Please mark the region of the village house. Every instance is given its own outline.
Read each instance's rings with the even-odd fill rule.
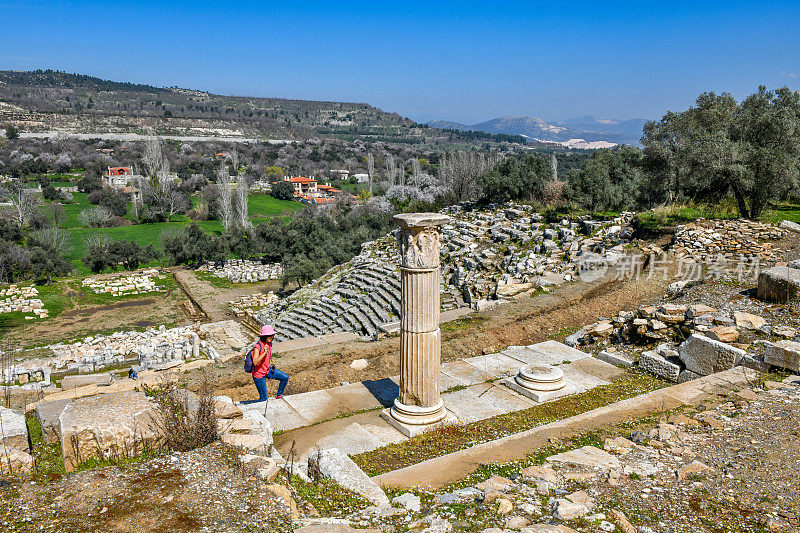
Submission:
[[[283,179],[292,184],[295,190],[295,196],[300,197],[308,195],[312,195],[317,192],[317,181],[311,178],[299,176],[297,177],[288,177],[288,176]]]
[[[369,180],[369,174],[365,173],[358,173],[353,175],[353,176],[356,180],[359,183],[367,183]]]
[[[130,167],[107,167],[107,172],[103,179],[105,185],[114,189],[122,189],[128,186],[133,178],[133,169]]]

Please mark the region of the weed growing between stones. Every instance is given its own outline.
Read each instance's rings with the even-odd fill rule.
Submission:
[[[526,409],[463,425],[457,424],[442,426],[405,441],[353,456],[353,460],[370,476],[374,476],[467,448],[479,444],[514,434],[616,402],[653,391],[669,385],[666,381],[641,373],[631,372],[608,385],[600,386],[589,391],[558,399]]]
[[[150,396],[159,409],[160,413],[158,420],[164,439],[163,447],[171,451],[188,451],[211,443],[219,439],[219,434],[212,395],[213,389],[209,375],[205,373],[201,376],[200,385],[200,394],[196,395],[178,387],[174,381],[166,381],[154,387],[147,387],[146,395]]]
[[[34,477],[37,482],[42,483],[47,483],[58,481],[65,473],[65,469],[60,442],[57,441],[49,444],[44,442],[43,433],[41,426],[34,412],[26,414],[26,421],[29,437],[31,453],[34,459],[35,474]]]
[[[302,501],[310,503],[322,516],[346,517],[354,512],[370,507],[371,503],[359,495],[330,480],[321,478],[315,482],[306,482],[297,476],[290,476],[290,484]]]

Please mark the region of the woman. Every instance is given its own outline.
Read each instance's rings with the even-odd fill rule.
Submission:
[[[254,347],[252,351],[253,365],[252,375],[256,387],[259,393],[259,401],[264,401],[268,399],[268,391],[266,383],[267,378],[279,380],[280,382],[277,393],[276,398],[279,399],[283,397],[283,392],[288,382],[289,378],[287,374],[275,368],[271,364],[272,350],[272,344],[275,333],[273,326],[269,325],[264,325],[261,330],[258,343]]]

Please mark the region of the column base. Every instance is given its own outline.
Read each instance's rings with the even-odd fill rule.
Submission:
[[[381,417],[396,429],[406,436],[411,437],[421,433],[429,429],[443,424],[447,422],[455,422],[457,421],[453,415],[448,416],[449,413],[441,400],[438,405],[431,407],[410,406],[400,403],[399,399],[395,399],[394,406],[390,409],[384,409],[381,413]]]

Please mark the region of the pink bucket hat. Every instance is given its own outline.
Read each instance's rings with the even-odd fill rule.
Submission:
[[[266,336],[275,335],[276,333],[272,325],[264,325],[261,330],[260,335],[261,336]]]

